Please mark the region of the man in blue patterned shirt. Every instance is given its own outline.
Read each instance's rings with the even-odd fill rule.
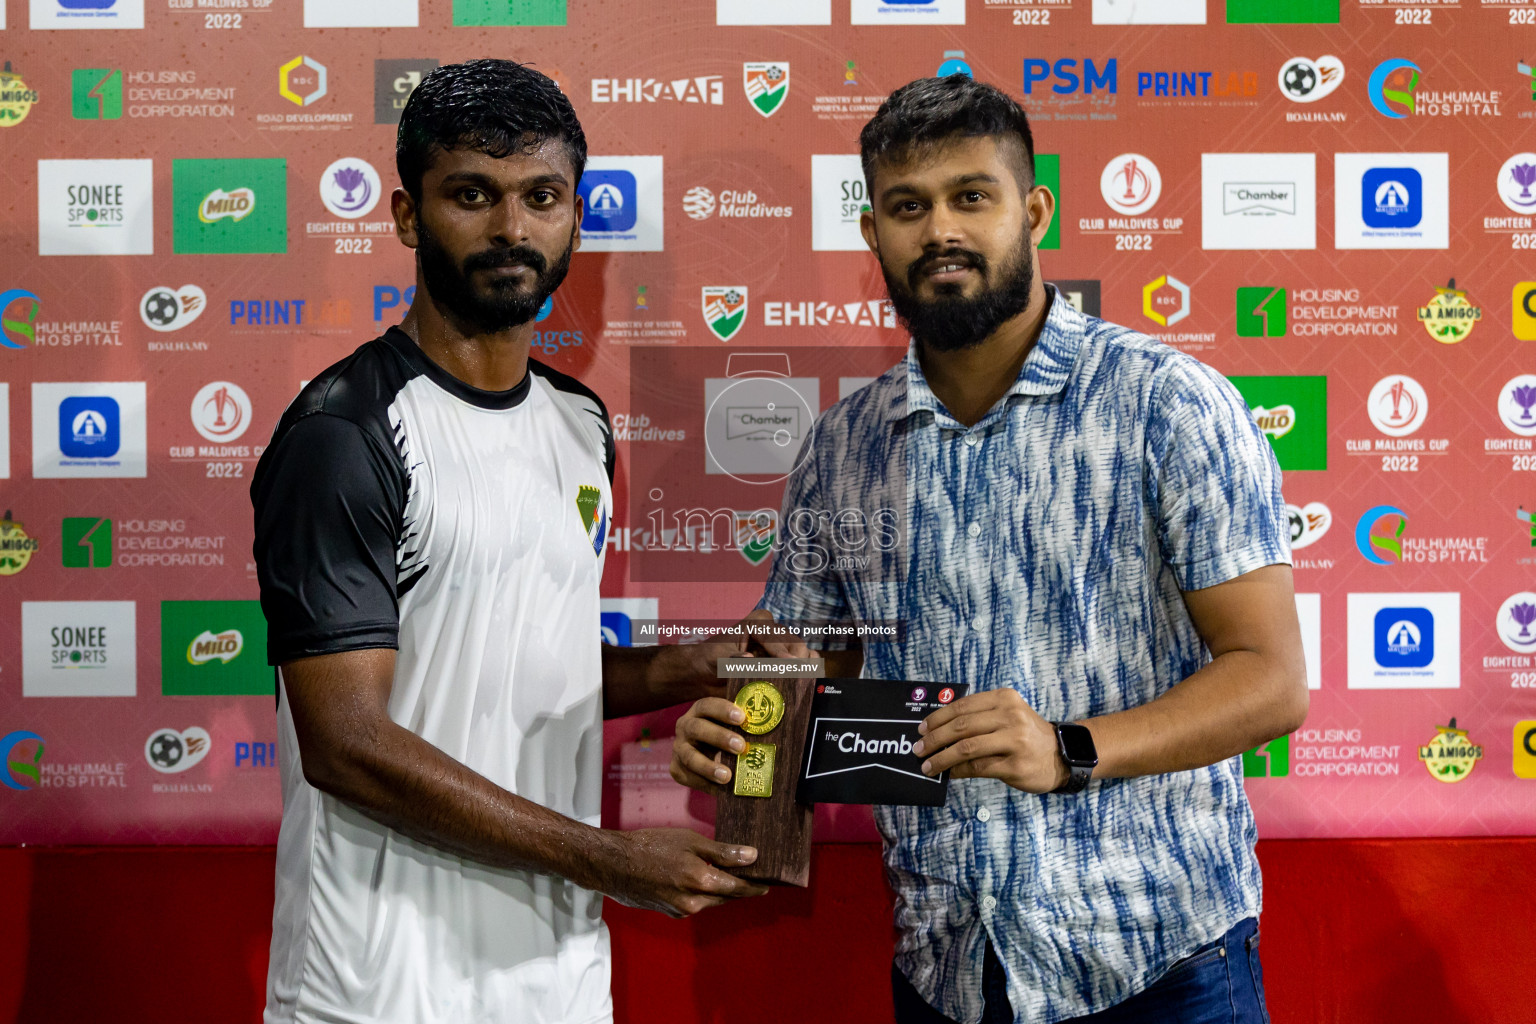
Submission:
[[[1055,212],[1051,191],[1035,183],[1031,134],[1023,110],[999,90],[961,75],[916,81],[893,94],[860,135],[871,205],[861,225],[913,344],[903,362],[825,412],[788,483],[782,519],[787,535],[761,602],[781,622],[899,622],[898,641],[825,646],[829,675],[968,683],[971,693],[928,717],[918,753],[928,774],[950,769],[954,781],[945,807],[876,807],[900,931],[892,977],[898,1024],[1090,1021],[1260,1024],[1267,1021],[1257,947],[1261,881],[1238,754],[1300,726],[1308,701],[1278,466],[1239,394],[1216,372],[1153,339],[1081,314],[1040,279],[1037,248]],[[734,707],[717,697],[700,701],[678,724],[673,777],[703,789],[729,780],[710,753],[739,748]],[[896,515],[898,544],[846,530],[882,510]]]

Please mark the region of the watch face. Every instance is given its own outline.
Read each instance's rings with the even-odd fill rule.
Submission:
[[[1097,761],[1096,750],[1090,730],[1084,726],[1072,724],[1063,724],[1059,729],[1065,759],[1071,764],[1091,764]]]

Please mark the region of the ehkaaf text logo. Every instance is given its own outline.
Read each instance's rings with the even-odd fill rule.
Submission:
[[[1459,782],[1467,778],[1477,763],[1484,755],[1484,748],[1470,741],[1468,731],[1457,727],[1456,719],[1452,717],[1447,726],[1436,726],[1436,733],[1429,743],[1418,748],[1418,757],[1425,765],[1430,774],[1439,781],[1447,783]]]
[[[0,738],[0,780],[10,789],[23,791],[37,788],[41,782],[41,767],[45,746],[43,738],[35,733],[19,729]]]
[[[754,110],[764,117],[771,117],[781,108],[788,94],[790,82],[790,67],[788,62],[745,62],[743,66],[743,82],[745,93]]]
[[[17,574],[27,567],[32,557],[39,549],[40,543],[37,539],[29,536],[22,523],[14,520],[11,511],[7,510],[0,522],[0,576],[9,576]]]
[[[720,106],[724,104],[724,81],[721,75],[709,75],[671,80],[659,80],[651,78],[593,78],[591,82],[591,101],[595,103],[641,103],[672,102]]]
[[[1427,305],[1418,308],[1417,318],[1432,338],[1443,344],[1456,344],[1468,337],[1482,317],[1482,307],[1473,305],[1464,290],[1458,289],[1453,277],[1444,288],[1436,288],[1434,296]]]

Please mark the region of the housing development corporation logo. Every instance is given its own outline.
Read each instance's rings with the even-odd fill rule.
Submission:
[[[108,568],[112,566],[114,549],[113,536],[113,523],[111,519],[92,516],[79,517],[64,517],[61,526],[61,561],[64,568]]]
[[[754,109],[765,118],[773,116],[782,106],[788,94],[790,83],[790,68],[788,62],[745,62],[743,66],[743,84],[746,96]]]
[[[37,788],[41,783],[41,767],[46,744],[40,735],[26,730],[16,730],[0,738],[0,780],[10,789],[23,791]]]
[[[1286,335],[1288,324],[1287,290],[1282,287],[1239,287],[1236,291],[1236,332],[1239,337],[1281,337]]]
[[[1270,741],[1242,754],[1243,774],[1245,778],[1284,777],[1290,775],[1290,735],[1288,734]]]

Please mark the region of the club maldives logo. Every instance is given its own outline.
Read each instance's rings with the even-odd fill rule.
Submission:
[[[44,740],[39,734],[19,729],[0,738],[0,780],[10,789],[23,791],[37,788],[41,783],[41,765],[45,748]],[[35,750],[23,745],[36,743]]]
[[[1411,61],[1403,59],[1389,59],[1380,63],[1373,71],[1368,84],[1368,96],[1373,107],[1383,116],[1394,119],[1403,119],[1416,112],[1416,91],[1421,79],[1421,68]]]
[[[722,342],[728,342],[740,331],[746,320],[748,309],[748,289],[744,286],[703,286],[701,294],[701,303],[704,319],[711,332]]]
[[[207,306],[206,294],[198,285],[188,284],[180,287],[156,286],[148,290],[141,299],[139,307],[142,322],[153,331],[168,332],[179,330],[198,319]]]
[[[1530,213],[1536,209],[1536,191],[1532,191],[1536,183],[1536,153],[1524,152],[1510,157],[1502,166],[1498,174],[1497,183],[1500,199],[1508,208],[1517,213]]]
[[[1443,344],[1456,344],[1468,337],[1482,317],[1482,309],[1470,302],[1465,291],[1458,289],[1453,277],[1444,288],[1436,288],[1435,295],[1426,306],[1418,308],[1417,317],[1431,337]]]
[[[753,108],[765,118],[773,116],[783,105],[788,93],[790,82],[790,67],[788,62],[745,62],[743,66],[743,84],[746,95]]]
[[[376,170],[366,161],[355,158],[344,158],[331,163],[321,175],[320,195],[325,206],[333,215],[346,219],[356,219],[365,216],[373,210],[382,195],[382,182]]]
[[[1429,743],[1418,748],[1418,756],[1432,776],[1441,782],[1454,783],[1462,781],[1467,778],[1477,763],[1484,755],[1484,747],[1470,742],[1468,731],[1457,727],[1456,719],[1452,717],[1447,726],[1437,726],[1435,735]]]
[[[1153,207],[1160,196],[1162,183],[1158,167],[1147,157],[1133,153],[1124,153],[1110,160],[1101,173],[1101,194],[1107,205],[1117,212],[1128,215],[1141,214]]]
[[[1403,555],[1402,539],[1406,531],[1408,520],[1407,514],[1396,506],[1382,505],[1370,509],[1358,520],[1355,535],[1357,548],[1362,556],[1369,562],[1380,565],[1390,565],[1402,561]],[[1388,531],[1385,535],[1375,532],[1376,525],[1384,521]]]
[[[1323,99],[1338,89],[1344,79],[1345,69],[1341,59],[1330,54],[1314,59],[1299,57],[1293,58],[1282,65],[1279,74],[1280,89],[1287,98],[1297,103],[1311,103]]]
[[[0,291],[0,348],[23,349],[35,341],[35,322],[40,309],[40,298],[26,289],[14,288]],[[14,305],[25,302],[26,306],[18,306],[17,311],[20,315],[7,315]]]
[[[768,508],[748,511],[734,511],[734,539],[736,549],[750,565],[759,566],[773,550],[777,532],[777,512]]]
[[[0,73],[0,127],[14,126],[24,120],[39,97],[37,91],[28,87],[19,74],[13,71],[11,62],[6,61]]]
[[[14,575],[25,569],[40,546],[40,541],[29,536],[21,523],[13,519],[11,510],[7,510],[0,522],[0,576]]]
[[[608,525],[607,511],[603,502],[600,487],[580,484],[575,502],[581,524],[596,554],[601,556],[606,540]]]
[[[1519,592],[1506,599],[1499,608],[1496,621],[1499,637],[1506,647],[1518,653],[1529,653],[1536,650],[1536,632],[1531,628],[1536,622],[1536,593]]]

